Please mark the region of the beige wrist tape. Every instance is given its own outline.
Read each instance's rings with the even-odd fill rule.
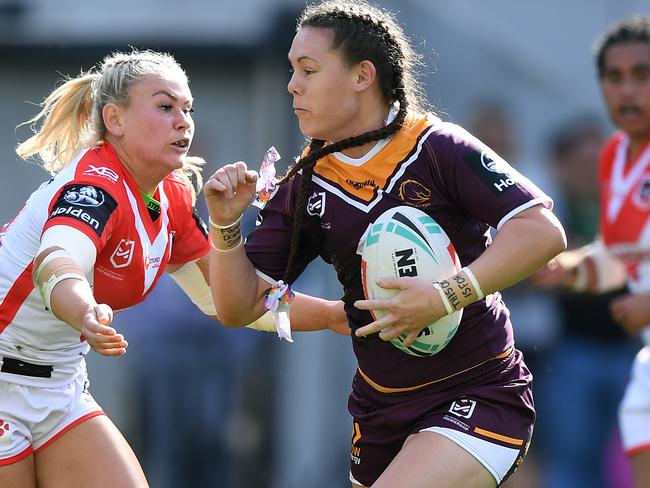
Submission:
[[[472,272],[465,268],[458,273],[445,280],[440,281],[437,288],[443,297],[443,303],[446,299],[445,308],[449,304],[448,312],[451,313],[459,310],[470,304],[482,299],[484,295],[477,281]]]
[[[43,301],[47,309],[51,311],[51,296],[55,286],[62,281],[68,279],[74,279],[82,281],[86,280],[77,264],[67,251],[59,249],[48,254],[41,262],[33,276],[35,285],[39,291]]]

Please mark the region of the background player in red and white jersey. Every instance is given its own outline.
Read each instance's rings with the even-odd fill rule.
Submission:
[[[531,437],[535,416],[531,391],[531,376],[514,344],[509,314],[498,291],[526,277],[566,247],[564,232],[549,208],[552,202],[543,192],[460,126],[445,122],[423,109],[414,77],[417,57],[391,14],[358,0],[336,0],[310,5],[303,12],[288,56],[293,72],[288,87],[301,130],[311,141],[298,162],[281,181],[278,189],[261,213],[262,220],[243,246],[238,221],[254,194],[257,175],[242,162],[220,168],[203,187],[212,222],[211,239],[220,252],[210,254],[210,275],[238,277],[228,294],[214,287],[215,303],[223,319],[232,324],[246,323],[264,313],[264,292],[271,284],[292,283],[312,259],[319,255],[334,265],[343,290],[358,367],[348,405],[353,418],[350,482],[355,487],[395,488],[446,487],[492,487],[502,483],[521,463]],[[433,284],[417,278],[385,279],[380,285],[401,290],[392,300],[364,301],[358,244],[368,225],[386,210],[404,205],[416,206],[433,218],[447,232],[465,269],[440,283],[459,299],[452,306]],[[426,325],[455,310],[465,308],[458,332],[444,349],[434,356],[412,357],[392,346],[389,341],[405,332],[408,346]],[[388,310],[385,318],[374,321],[370,309]],[[490,245],[489,226],[499,229]]]
[[[630,381],[619,410],[619,421],[624,446],[632,461],[636,487],[650,487],[650,16],[637,16],[614,24],[597,44],[596,63],[603,96],[611,119],[619,131],[613,134],[602,149],[599,168],[600,194],[600,238],[593,244],[561,254],[535,278],[539,284],[548,286],[561,284],[577,291],[601,292],[627,284],[630,293],[613,300],[611,310],[613,318],[632,335],[639,334],[645,344],[634,361]]]
[[[192,97],[186,74],[171,55],[147,51],[134,51],[128,54],[116,53],[104,59],[100,66],[61,85],[45,100],[43,109],[31,122],[43,122],[34,135],[17,147],[20,157],[39,156],[45,168],[54,176],[33,193],[23,208],[0,233],[0,486],[16,488],[42,486],[147,487],[144,473],[127,442],[90,395],[84,357],[91,348],[104,356],[124,355],[128,343],[112,324],[114,311],[132,306],[143,300],[166,270],[204,313],[217,318],[208,283],[208,256],[210,249],[205,228],[194,208],[195,193],[188,175],[199,175],[201,160],[187,156],[193,138]],[[341,303],[297,295],[291,324],[294,330],[317,330],[332,326],[346,332],[347,326]],[[272,319],[268,315],[250,325],[261,330],[276,330]]]

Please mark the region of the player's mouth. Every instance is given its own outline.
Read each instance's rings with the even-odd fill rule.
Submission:
[[[182,138],[172,143],[172,145],[176,147],[182,149],[186,151],[189,146],[190,141],[189,138]]]

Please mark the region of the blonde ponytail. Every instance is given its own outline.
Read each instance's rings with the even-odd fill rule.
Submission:
[[[187,156],[184,160],[183,167],[174,173],[184,181],[185,181],[190,189],[193,203],[196,203],[197,193],[197,187],[200,191],[203,185],[203,181],[201,173],[202,171],[202,166],[206,163],[203,158],[196,156]],[[192,178],[194,178],[196,182],[196,186],[192,183]]]
[[[93,134],[88,134],[93,106],[94,90],[94,83],[99,79],[100,75],[95,73],[82,73],[78,78],[69,79],[50,94],[41,105],[42,109],[36,116],[24,123],[32,126],[35,134],[17,146],[16,151],[21,158],[26,159],[36,155],[40,158],[42,165],[52,176],[67,164],[75,153],[81,149],[97,142],[97,135],[94,140],[83,140],[93,138]],[[37,123],[42,120],[42,125],[37,129]]]

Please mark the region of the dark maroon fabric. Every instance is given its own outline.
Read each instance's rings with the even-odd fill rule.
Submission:
[[[319,255],[334,266],[344,291],[343,297],[351,329],[355,330],[372,321],[371,313],[354,308],[354,300],[364,299],[357,246],[368,225],[389,208],[405,204],[416,206],[436,220],[450,237],[463,265],[468,265],[484,252],[490,241],[489,226],[496,227],[503,218],[534,200],[550,204],[550,199],[529,181],[517,173],[479,141],[457,125],[438,122],[424,130],[409,153],[398,163],[384,188],[375,188],[375,197],[370,204],[358,200],[351,192],[315,172],[309,190],[309,203],[300,240],[298,273]],[[410,387],[448,376],[497,355],[513,345],[513,333],[508,311],[499,293],[495,293],[465,308],[459,330],[446,348],[434,356],[423,358],[407,355],[374,334],[364,338],[352,337],[354,351],[363,372],[380,385],[395,388]],[[281,187],[260,214],[261,223],[248,238],[246,247],[247,255],[258,270],[277,280],[283,276],[288,257],[294,202],[301,178],[298,174],[293,181]],[[379,154],[391,149],[389,143]]]
[[[365,486],[371,486],[397,454],[408,436],[430,427],[439,427],[453,429],[489,442],[520,451],[517,461],[513,465],[508,475],[512,474],[525,455],[532,434],[535,415],[531,387],[532,376],[523,361],[519,350],[504,359],[493,360],[465,374],[412,393],[384,394],[372,389],[358,373],[353,382],[353,390],[349,399],[349,409],[354,421],[351,451],[351,472],[354,478]],[[520,446],[494,439],[474,432],[474,427],[524,441]],[[467,410],[452,408],[454,402]]]

